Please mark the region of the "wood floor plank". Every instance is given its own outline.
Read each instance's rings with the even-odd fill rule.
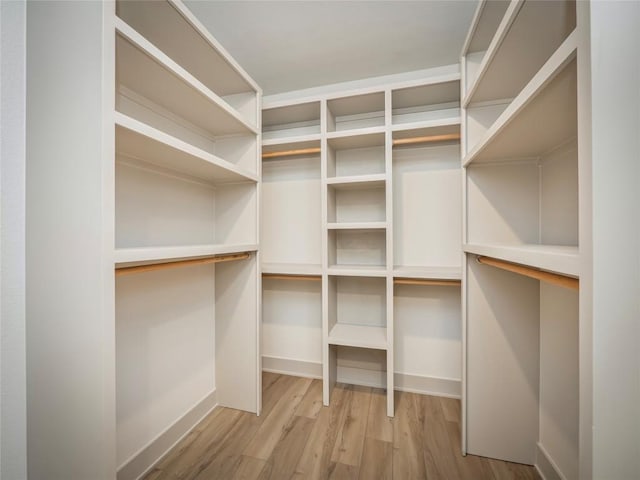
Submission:
[[[421,410],[416,402],[415,395],[405,392],[396,392],[393,447],[393,478],[410,480],[425,479],[426,475],[425,464],[423,460],[423,442]]]
[[[322,380],[314,379],[298,407],[295,413],[296,415],[316,419],[323,406],[322,399]]]
[[[438,397],[444,416],[446,421],[451,422],[461,423],[461,417],[460,400],[458,399],[443,397]]]
[[[357,480],[359,475],[359,471],[358,467],[352,465],[348,465],[340,463],[333,463],[330,471],[329,480]]]
[[[295,381],[287,391],[277,402],[273,409],[264,420],[262,424],[251,441],[247,445],[243,453],[246,455],[265,460],[269,459],[276,445],[282,436],[287,426],[292,420],[293,414],[311,384],[311,379],[301,378]]]
[[[372,438],[386,442],[393,443],[393,425],[392,418],[387,416],[386,394],[386,390],[382,389],[372,389],[370,410],[367,425],[366,436]]]
[[[534,468],[530,466],[509,462],[502,461],[494,459],[487,459],[490,465],[496,479],[497,480],[538,480],[540,478]]]
[[[349,404],[344,406],[347,410],[345,419],[340,429],[332,455],[331,461],[341,464],[355,466],[359,466],[362,455],[371,399],[371,387],[354,386],[352,395]]]
[[[359,472],[359,480],[392,480],[393,476],[393,447],[392,443],[379,440],[368,436],[365,440],[363,454]]]
[[[260,476],[260,480],[278,480],[291,478],[295,472],[298,461],[304,449],[313,426],[315,420],[302,416],[296,416],[286,430],[266,464]]]
[[[422,411],[424,447],[423,454],[427,476],[430,480],[445,480],[453,478],[461,478],[461,474],[451,445],[444,415],[438,398],[431,396],[416,396],[417,401],[421,404]]]
[[[331,398],[331,406],[321,409],[306,444],[296,468],[293,478],[297,480],[314,480],[327,479],[330,474],[331,466],[331,455],[333,451],[337,436],[346,415],[345,403],[352,394],[352,388],[341,384],[335,384]]]
[[[456,460],[460,474],[462,480],[475,480],[479,478],[486,480],[495,480],[495,477],[487,459],[483,457],[472,455],[463,456],[461,449],[461,426],[456,422],[447,422],[446,427],[449,434],[450,447]]]
[[[237,464],[236,468],[231,477],[234,480],[257,480],[266,464],[266,461],[243,455],[241,455],[240,460]]]

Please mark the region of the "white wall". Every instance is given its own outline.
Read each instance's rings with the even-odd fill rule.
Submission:
[[[640,175],[640,6],[639,2],[592,2],[591,7],[592,151],[593,185],[593,478],[621,479],[640,478],[640,337]]]
[[[103,33],[109,33],[108,10],[114,6],[100,2],[55,2],[29,2],[27,6],[27,157],[26,265],[28,467],[29,477],[34,479],[63,480],[111,479],[115,477],[115,376],[113,290],[113,189],[105,188],[113,183],[113,125],[110,117],[113,94],[112,42],[103,43]]]
[[[25,111],[26,3],[22,1],[0,2],[0,216],[0,473],[0,478],[11,480],[26,480],[26,374],[25,331]]]

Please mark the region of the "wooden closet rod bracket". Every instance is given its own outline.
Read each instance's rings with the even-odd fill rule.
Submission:
[[[116,268],[115,275],[118,276],[166,269],[197,265],[225,262],[230,261],[243,260],[250,257],[250,252],[245,252],[243,253],[219,255],[210,257],[185,260],[173,261],[144,265]]]
[[[460,140],[461,137],[459,133],[453,133],[451,134],[447,134],[426,136],[406,138],[396,139],[393,140],[393,146],[411,145],[416,144],[427,143],[442,142],[447,141]]]
[[[267,159],[279,157],[294,156],[298,155],[313,154],[320,153],[321,151],[320,147],[311,147],[313,148],[297,149],[288,150],[282,151],[268,152],[262,154],[262,159]]]
[[[577,290],[579,289],[579,280],[575,278],[545,271],[530,267],[501,260],[490,257],[482,256],[477,256],[476,259],[478,263],[484,264],[522,275],[552,284],[566,288]]]
[[[321,281],[321,275],[314,275],[292,274],[282,274],[262,273],[263,278],[267,278],[279,280],[291,280],[314,281]]]
[[[404,278],[394,278],[394,284],[399,285],[411,285],[434,286],[460,286],[462,281],[458,280],[432,279]]]

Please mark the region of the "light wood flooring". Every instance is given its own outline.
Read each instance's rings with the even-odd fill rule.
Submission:
[[[261,416],[226,408],[217,408],[210,414],[151,470],[144,480],[177,479],[201,480],[228,479],[272,479],[276,480],[339,479],[393,479],[400,480],[423,479],[471,479],[475,480],[540,479],[532,467],[468,455],[464,458],[460,453],[460,404],[458,400],[400,392],[396,392],[396,411],[393,419],[386,417],[386,400],[383,390],[338,384],[333,392],[330,407],[322,407],[322,382],[318,380],[263,373],[263,410]]]

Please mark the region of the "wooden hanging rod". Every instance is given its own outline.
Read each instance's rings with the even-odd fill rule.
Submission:
[[[406,278],[394,278],[394,284],[399,285],[410,285],[433,286],[460,286],[462,281],[458,280],[430,279]]]
[[[318,275],[280,274],[263,273],[263,278],[268,278],[278,280],[292,280],[313,281],[320,281],[322,276]]]
[[[393,146],[412,145],[414,144],[429,143],[458,140],[460,139],[460,133],[453,133],[451,134],[446,134],[426,136],[406,138],[396,139],[393,140]]]
[[[262,154],[262,159],[267,159],[271,158],[291,156],[320,153],[321,151],[320,147],[310,147],[312,148],[299,149],[295,149],[282,151],[268,152]]]
[[[490,257],[482,256],[478,256],[477,261],[482,264],[488,265],[535,279],[566,288],[577,290],[579,289],[579,280],[575,278],[545,271],[534,268],[497,259]]]
[[[152,271],[189,266],[225,262],[230,261],[243,260],[250,257],[250,253],[246,252],[242,253],[219,255],[210,257],[176,261],[144,265],[116,268],[115,275],[119,276]]]

